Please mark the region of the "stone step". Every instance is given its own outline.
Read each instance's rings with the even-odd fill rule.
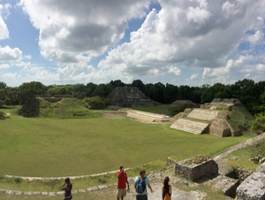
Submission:
[[[209,123],[204,122],[194,121],[190,119],[184,118],[179,118],[181,119],[177,119],[171,126],[171,128],[188,132],[195,134],[201,134],[205,132],[209,125]]]
[[[193,109],[189,114],[187,117],[189,118],[201,120],[207,121],[211,121],[215,119],[216,117],[217,119],[217,117],[220,112],[220,111],[205,109],[197,108],[199,109]]]

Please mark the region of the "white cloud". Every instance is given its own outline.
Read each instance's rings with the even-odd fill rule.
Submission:
[[[256,32],[248,37],[248,39],[250,43],[255,45],[259,43],[263,40],[264,36],[264,33],[262,31],[258,30]]]
[[[169,66],[168,72],[174,74],[175,76],[179,76],[181,74],[181,70],[176,66]]]
[[[258,26],[263,15],[264,17],[263,9],[265,6],[265,1],[259,0],[254,2],[250,0],[239,1],[237,0],[226,1],[222,0],[211,1],[203,0],[180,0],[176,1],[172,0],[159,0],[161,7],[160,11],[154,10],[150,12],[139,30],[132,32],[130,41],[121,45],[109,53],[106,59],[99,64],[99,66],[112,66],[121,67],[120,70],[136,77],[141,74],[147,73],[152,69],[158,69],[159,71],[168,72],[168,66],[176,65],[184,68],[195,67],[200,67],[205,68],[205,75],[213,77],[219,75],[227,75],[236,64],[237,57],[233,57],[239,45],[246,36],[246,32]]]
[[[9,10],[11,6],[10,4],[2,4],[0,1],[0,40],[6,39],[9,38],[9,33],[8,28],[4,20],[4,17],[8,15],[9,14]]]
[[[192,80],[192,81],[197,79],[199,76],[198,74],[193,74],[190,76],[190,80]]]
[[[258,64],[256,67],[257,71],[261,72],[265,72],[265,63],[263,64]]]
[[[216,77],[225,76],[229,75],[231,71],[232,70],[236,68],[241,67],[243,63],[247,60],[247,57],[245,56],[241,56],[235,60],[231,59],[228,60],[225,66],[220,67],[216,68],[204,68],[203,75],[204,78],[212,77]]]
[[[8,46],[0,46],[0,63],[14,61],[19,61],[22,57],[22,51],[18,48],[12,48]]]
[[[142,17],[149,3],[149,0],[110,0],[106,1],[98,0],[89,0],[85,1],[81,0],[58,0],[54,1],[48,0],[21,0],[21,4],[30,17],[30,19],[35,27],[40,30],[39,43],[40,48],[43,55],[53,60],[61,62],[76,62],[80,60],[86,61],[93,56],[97,56],[105,51],[122,37],[128,21],[132,18],[137,17]]]
[[[261,76],[253,71],[263,70],[261,58],[250,58],[250,51],[244,54],[237,48],[242,41],[248,41],[255,45],[261,44],[264,38],[263,28],[265,16],[264,12],[265,0],[178,0],[155,0],[161,5],[161,10],[152,10],[146,15],[146,9],[152,0],[86,0],[21,0],[20,4],[28,15],[32,23],[39,31],[39,44],[42,55],[58,64],[57,68],[53,71],[30,64],[27,68],[21,67],[34,77],[34,73],[42,74],[42,77],[35,75],[39,80],[46,79],[46,83],[53,79],[57,82],[106,82],[112,79],[120,79],[128,83],[137,78],[141,78],[146,81],[173,81],[177,80],[188,81],[203,81],[198,77],[203,76],[205,80],[222,81],[239,79],[243,77],[250,77],[260,79]],[[116,47],[117,43],[123,36],[129,20],[133,18],[141,18],[146,17],[140,28],[130,34],[130,41]],[[100,55],[111,47],[115,47],[107,53],[106,58],[102,59],[96,67],[87,64],[92,57]],[[249,31],[255,31],[253,35],[249,36]],[[26,56],[22,59],[26,61]],[[24,80],[24,76],[19,79]],[[20,66],[25,65],[23,62]]]

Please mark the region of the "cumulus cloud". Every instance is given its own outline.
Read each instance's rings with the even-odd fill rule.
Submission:
[[[8,46],[0,46],[0,63],[6,62],[10,62],[17,61],[21,60],[22,56],[22,51],[18,48],[12,48]]]
[[[0,3],[0,40],[9,38],[9,33],[8,28],[4,20],[4,17],[8,15],[9,14],[9,10],[11,6],[12,5],[5,3],[7,4],[1,4],[1,1]]]
[[[174,65],[182,66],[189,70],[189,67],[200,67],[205,68],[204,76],[215,76],[219,74],[228,74],[233,66],[237,65],[233,55],[238,50],[238,46],[246,36],[246,32],[254,29],[260,26],[260,20],[264,16],[263,9],[265,5],[264,1],[260,0],[255,1],[247,0],[242,1],[234,0],[227,1],[221,0],[212,1],[202,0],[189,0],[191,1],[181,0],[177,1],[173,0],[158,0],[161,6],[161,10],[152,10],[147,16],[140,29],[131,33],[130,41],[121,45],[110,52],[105,60],[101,62],[99,66],[121,66],[121,70],[137,75],[141,73],[147,73],[152,69],[157,69],[161,71],[168,71],[169,66]],[[262,38],[261,32],[257,32],[251,38],[252,42],[258,43]]]
[[[265,0],[188,0],[107,0],[21,0],[20,4],[29,17],[32,23],[39,31],[39,45],[42,55],[58,64],[56,80],[80,82],[104,82],[114,79],[121,79],[128,82],[136,78],[153,81],[175,81],[176,77],[192,81],[212,79],[218,81],[218,77],[233,80],[248,76],[253,78],[260,77],[255,71],[263,69],[263,61],[259,58],[253,56],[251,51],[242,53],[239,46],[243,42],[250,42],[253,49],[264,41],[264,12]],[[134,18],[144,18],[143,22],[138,30],[131,32],[129,41],[118,45],[120,40],[123,36],[129,20]],[[99,56],[106,52],[106,56],[96,65],[87,64],[91,58]],[[154,1],[159,4],[161,9],[155,8],[147,13],[147,7]]]
[[[149,3],[149,0],[107,0],[89,0],[85,1],[81,0],[21,0],[20,4],[28,14],[34,26],[40,30],[39,43],[42,54],[46,57],[56,61],[69,63],[81,60],[88,60],[93,56],[97,56],[105,51],[122,37],[128,21],[132,18],[137,17],[142,17]]]

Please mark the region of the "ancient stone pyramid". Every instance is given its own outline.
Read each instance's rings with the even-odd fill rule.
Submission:
[[[113,90],[108,97],[110,101],[111,105],[119,106],[124,107],[129,107],[137,105],[142,105],[155,104],[155,102],[150,99],[147,97],[146,97],[144,93],[138,89],[139,88],[126,86],[124,87],[118,87]]]
[[[210,103],[202,104],[200,108],[196,108],[188,110],[186,109],[189,112],[184,112],[179,114],[175,117],[176,121],[175,120],[171,126],[171,128],[197,134],[209,133],[221,137],[233,136],[237,136],[242,134],[242,130],[236,127],[237,123],[241,125],[239,126],[243,126],[247,118],[250,117],[248,112],[243,109],[243,106],[238,99],[214,99],[214,101]],[[234,119],[236,118],[240,118],[240,120]]]

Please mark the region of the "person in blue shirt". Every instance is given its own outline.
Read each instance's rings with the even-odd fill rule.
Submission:
[[[153,190],[150,184],[149,178],[146,175],[146,174],[145,170],[141,170],[138,177],[136,177],[135,182],[136,198],[136,200],[148,200],[148,194],[147,187],[149,188],[152,193],[153,191]]]

